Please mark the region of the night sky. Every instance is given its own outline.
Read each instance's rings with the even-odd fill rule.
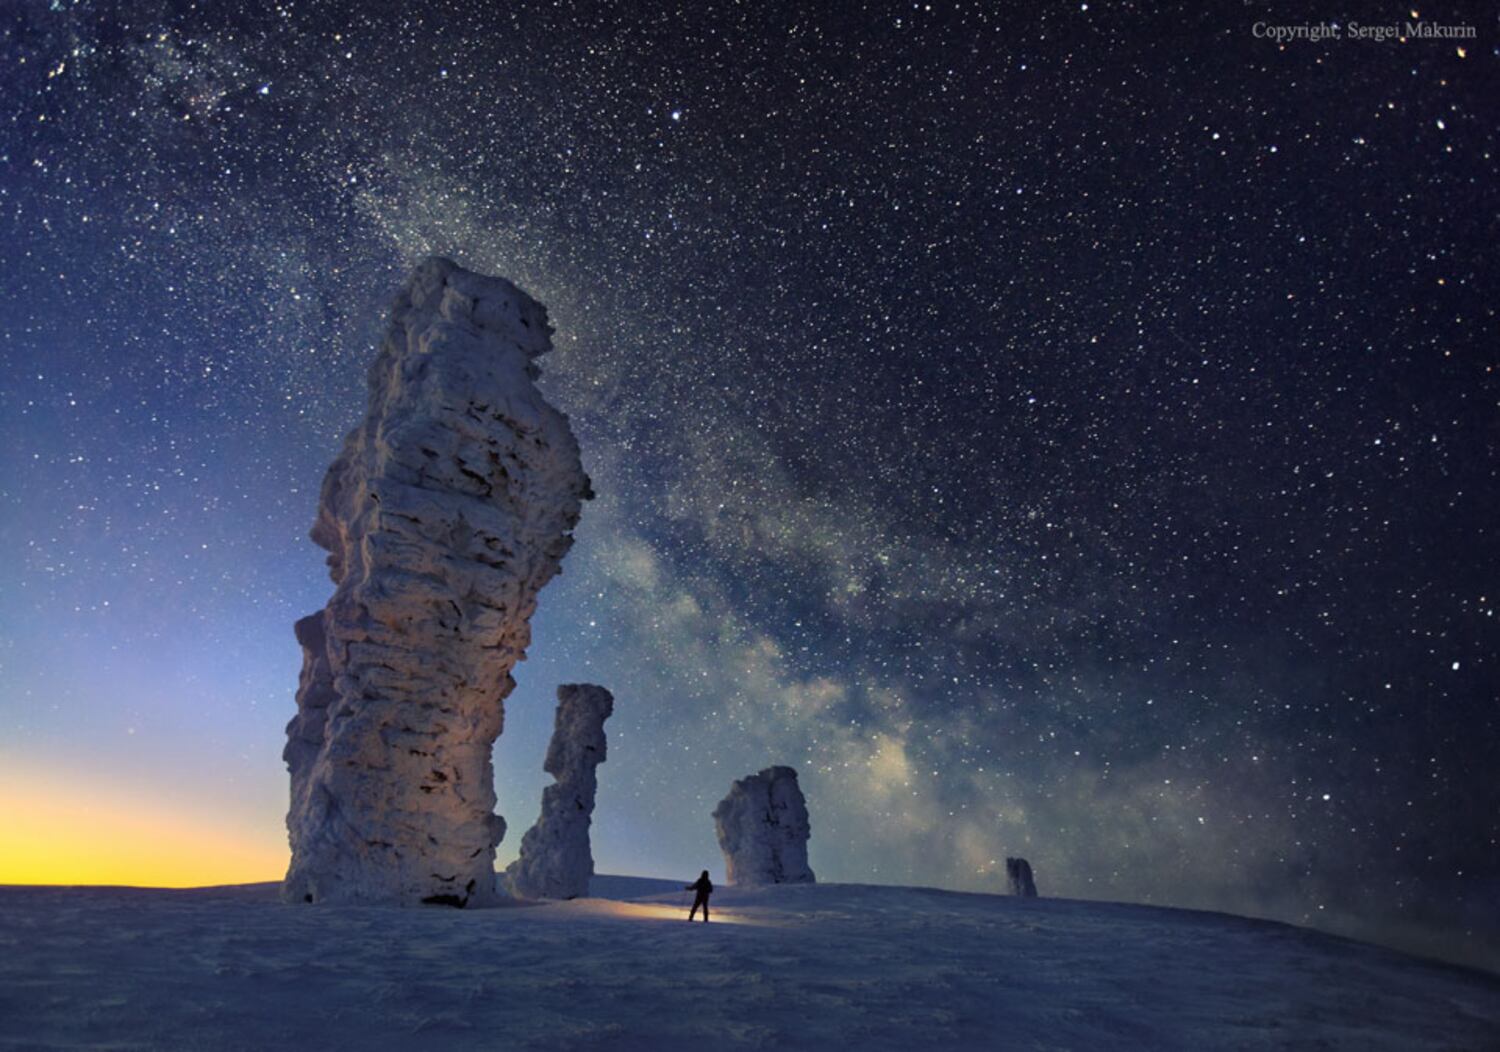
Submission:
[[[306,539],[324,469],[363,408],[365,373],[395,288],[427,253],[511,279],[546,304],[557,329],[543,389],[571,418],[596,488],[561,576],[545,589],[496,756],[506,863],[536,815],[557,683],[598,681],[617,695],[593,836],[601,872],[723,875],[709,813],[732,779],[776,762],[798,767],[812,813],[811,861],[820,879],[1003,890],[1006,854],[1030,858],[1042,892],[1272,915],[1467,960],[1500,962],[1500,618],[1500,350],[1496,262],[1500,85],[1494,11],[1419,10],[1425,20],[1476,27],[1475,40],[1272,42],[1254,29],[1346,15],[1250,5],[1064,4],[1008,15],[991,3],[832,4],[810,14],[764,3],[648,5],[292,2],[252,4],[6,0],[0,26],[0,806],[12,843],[0,880],[108,879],[98,868],[135,849],[157,868],[145,882],[276,879],[285,863],[283,738],[301,658],[290,625],[329,598],[322,553]]]

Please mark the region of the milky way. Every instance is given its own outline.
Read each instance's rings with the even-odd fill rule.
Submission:
[[[548,305],[557,333],[543,383],[577,430],[596,490],[561,578],[546,590],[498,752],[500,808],[516,829],[535,812],[556,683],[599,681],[618,696],[594,837],[600,870],[691,875],[716,860],[710,811],[733,779],[777,762],[799,768],[812,815],[811,863],[821,879],[1003,890],[1006,854],[1029,857],[1043,893],[1228,909],[1312,923],[1465,959],[1497,959],[1497,580],[1496,54],[1494,14],[1474,14],[1475,39],[1271,41],[1255,28],[1291,19],[1249,4],[1202,12],[1076,2],[1041,17],[938,2],[795,14],[771,5],[704,3],[648,14],[570,5],[282,3],[278,5],[23,3],[2,16],[0,102],[0,510],[1,762],[38,762],[106,786],[209,802],[248,828],[278,837],[286,784],[278,756],[299,665],[290,623],[328,598],[319,552],[305,539],[323,470],[362,406],[364,374],[388,299],[416,259],[433,252],[511,279]]]

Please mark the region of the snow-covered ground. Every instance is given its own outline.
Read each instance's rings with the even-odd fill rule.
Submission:
[[[909,888],[833,885],[719,890],[711,923],[688,925],[681,904],[681,883],[598,876],[590,900],[474,911],[280,905],[274,884],[190,890],[0,887],[0,1049],[660,1049],[813,1048],[874,1049],[1495,1049],[1500,1048],[1500,979],[1288,926],[1218,914],[1064,900],[1027,900]]]

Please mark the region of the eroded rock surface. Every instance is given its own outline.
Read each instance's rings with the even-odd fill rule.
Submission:
[[[506,828],[495,807],[490,750],[503,725],[503,700],[514,686],[510,670],[523,658],[538,592],[558,571],[590,486],[565,416],[542,400],[534,360],[551,348],[545,308],[511,284],[433,257],[421,263],[395,301],[386,335],[369,372],[369,409],[326,474],[312,539],[326,550],[335,592],[325,609],[297,622],[304,663],[285,754],[293,789],[287,818],[293,857],[282,888],[287,901],[473,905],[494,900],[493,853]]]
[[[806,858],[811,826],[805,801],[794,769],[786,766],[774,766],[735,782],[713,813],[718,839],[725,858],[727,879],[732,884],[814,883],[815,878]]]
[[[1026,897],[1037,897],[1037,890],[1029,861],[1023,858],[1007,857],[1006,864],[1010,893],[1015,896]]]
[[[597,766],[608,758],[604,722],[613,713],[613,696],[606,688],[590,684],[560,685],[554,729],[543,768],[557,780],[544,789],[540,818],[523,837],[519,857],[506,871],[511,892],[522,897],[567,899],[587,896],[593,869],[589,833],[597,786]]]

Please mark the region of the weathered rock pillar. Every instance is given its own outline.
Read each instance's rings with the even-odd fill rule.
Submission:
[[[737,781],[713,813],[718,840],[725,857],[727,880],[733,884],[813,883],[816,879],[808,864],[807,845],[810,835],[810,823],[805,800],[798,784],[795,769],[777,765]]]
[[[293,787],[287,823],[293,855],[282,889],[287,901],[472,905],[495,899],[493,858],[506,824],[495,814],[491,746],[503,727],[503,700],[514,686],[510,670],[523,658],[538,592],[558,571],[590,486],[566,417],[545,402],[536,386],[536,359],[551,348],[545,308],[511,284],[432,257],[421,264],[396,299],[387,332],[368,374],[369,408],[327,473],[311,538],[326,550],[335,591],[325,609],[297,622],[304,663],[285,753]]]
[[[1023,897],[1037,897],[1037,891],[1031,867],[1028,861],[1023,858],[1007,857],[1006,862],[1007,873],[1011,895]]]
[[[613,713],[613,697],[607,689],[592,684],[560,685],[554,728],[543,768],[557,780],[544,789],[540,817],[523,838],[518,859],[506,871],[511,892],[521,897],[567,899],[587,896],[593,870],[589,833],[597,786],[596,767],[608,758],[604,722]]]

